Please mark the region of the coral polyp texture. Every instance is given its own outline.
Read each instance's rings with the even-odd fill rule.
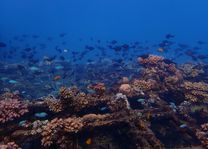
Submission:
[[[21,148],[16,144],[14,143],[16,142],[8,142],[8,143],[4,145],[0,145],[0,149],[23,149]]]
[[[22,116],[23,115],[28,112],[27,106],[28,105],[24,104],[17,99],[11,99],[13,98],[9,99],[0,100],[0,123],[4,123],[10,121],[11,121]]]
[[[208,71],[206,65],[201,65],[200,67],[180,66],[170,60],[160,56],[152,55],[145,55],[138,58],[138,64],[139,71],[131,77],[121,76],[121,81],[112,86],[106,86],[106,84],[99,82],[87,85],[85,89],[80,89],[74,86],[70,87],[61,87],[57,96],[49,95],[39,99],[29,101],[22,99],[14,93],[8,92],[0,96],[0,148],[4,149],[17,148],[33,149],[38,148],[89,149],[87,148],[98,149],[152,149],[175,148],[207,148],[208,140],[207,141],[208,102],[208,83],[204,76],[202,81],[197,77]]]

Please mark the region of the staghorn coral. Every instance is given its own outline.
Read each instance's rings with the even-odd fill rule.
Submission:
[[[201,142],[204,147],[207,148],[208,148],[208,123],[204,123],[206,124],[201,125],[201,129],[199,129],[196,131],[196,135]]]
[[[207,101],[208,99],[208,84],[207,84],[203,82],[193,82],[185,81],[183,85],[185,92],[185,96],[186,100],[189,100],[193,102],[200,101]]]
[[[202,74],[204,74],[204,70],[196,65],[188,63],[186,64],[184,64],[180,66],[180,70],[183,72],[183,76],[187,78],[194,78],[200,76]]]
[[[0,145],[0,149],[22,149],[14,142],[8,142],[8,143],[4,145]]]
[[[15,118],[19,118],[20,117],[26,113],[28,112],[27,106],[28,105],[24,103],[19,101],[18,99],[7,99],[5,100],[0,100],[0,123],[4,123],[15,119]]]
[[[147,65],[157,65],[159,61],[160,62],[164,60],[164,58],[163,57],[154,55],[149,55],[145,57],[140,57],[137,59],[140,64]]]
[[[183,78],[182,71],[178,70],[177,65],[163,58],[151,56],[142,57],[140,73],[137,78],[133,78],[130,80],[124,79],[120,82],[111,90],[107,91],[102,90],[103,84],[93,84],[95,88],[103,92],[85,93],[75,87],[68,88],[62,87],[57,97],[50,96],[46,97],[44,102],[42,99],[29,101],[29,113],[10,123],[4,123],[0,125],[0,139],[4,144],[13,141],[19,144],[26,144],[29,146],[37,145],[37,148],[72,148],[76,149],[91,148],[109,148],[116,149],[124,148],[141,149],[146,148],[150,149],[157,148],[183,148],[197,146],[201,147],[200,141],[206,148],[207,138],[207,124],[198,130],[200,124],[206,122],[207,118],[207,105],[202,94],[207,93],[207,84],[203,82],[190,82]],[[34,116],[36,112],[48,112],[47,120],[43,121]],[[127,93],[119,93],[119,85],[128,84],[127,90],[131,91]],[[192,95],[198,101],[202,101],[199,103],[190,102],[192,100],[185,99],[185,95]],[[8,99],[15,99],[17,98],[7,95]],[[25,125],[22,125],[22,120],[26,120]],[[2,96],[1,101],[4,101],[5,97]],[[90,143],[85,140],[91,140]],[[148,60],[152,60],[149,64]],[[100,139],[96,138],[98,135]],[[103,146],[102,142],[105,142]]]
[[[139,90],[146,91],[153,90],[157,88],[157,82],[154,80],[150,79],[146,81],[147,80],[141,80],[135,79],[132,84],[132,85],[134,89],[135,90]]]
[[[138,116],[133,112],[128,112],[122,111],[117,113],[101,115],[99,114],[91,114],[85,115],[82,117],[75,117],[71,118],[59,119],[56,118],[49,122],[44,129],[42,133],[43,138],[42,139],[42,144],[45,146],[50,146],[55,143],[55,144],[60,146],[60,144],[55,141],[59,139],[57,138],[64,138],[64,140],[67,140],[67,134],[71,134],[71,136],[72,136],[83,131],[84,130],[91,130],[91,128],[100,127],[114,127],[114,125],[124,124],[128,124],[127,125],[131,131],[130,132],[131,137],[134,137],[136,143],[137,140],[138,141],[142,144],[134,144],[139,148],[147,146],[147,147],[152,148],[153,148],[153,144],[157,144],[158,148],[163,148],[163,146],[160,142],[154,135],[152,131],[146,126],[145,122],[141,121],[142,120],[137,121]],[[144,138],[148,140],[149,141],[144,141]],[[134,121],[137,126],[134,126]],[[64,145],[62,141],[61,141],[63,146],[67,145]],[[143,140],[140,139],[143,137]],[[68,139],[71,140],[71,138]],[[144,133],[147,132],[149,133]]]
[[[48,122],[48,120],[40,121],[41,120],[37,120],[35,121],[31,124],[32,130],[31,128],[30,134],[33,135],[41,134],[43,131],[43,130],[47,124]]]
[[[1,93],[0,100],[14,99],[20,99],[18,95],[19,94],[15,94],[11,92],[6,92],[2,94]]]
[[[54,119],[48,123],[47,124],[44,128],[41,134],[42,134],[43,137],[41,141],[43,146],[49,146],[54,143],[54,141],[58,140],[60,136],[61,137],[65,137],[62,135],[65,133],[76,133],[84,126],[78,118],[74,118],[58,119],[56,118]]]
[[[58,140],[58,137],[56,133],[63,128],[63,119],[60,119],[57,118],[53,119],[50,123],[49,122],[46,126],[41,135],[43,136],[41,137],[43,137],[41,141],[43,146],[50,146],[53,142],[54,140]]]
[[[61,101],[52,96],[53,97],[49,96],[47,97],[46,97],[44,101],[47,105],[49,107],[50,111],[57,113],[62,111],[63,109],[63,104],[62,106]]]
[[[153,56],[155,55],[150,55],[147,57],[141,57],[137,59],[140,59],[139,62],[143,67],[140,72],[143,81],[141,82],[137,81],[136,80],[134,84],[137,86],[140,85],[143,90],[156,90],[159,92],[165,92],[173,90],[177,90],[180,85],[183,81],[183,77],[182,73],[176,66],[176,64],[169,60],[162,58],[164,57]],[[142,83],[143,85],[144,87],[142,87]]]

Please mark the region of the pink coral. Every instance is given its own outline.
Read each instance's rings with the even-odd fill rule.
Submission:
[[[123,84],[119,87],[119,91],[122,93],[130,93],[131,91],[131,86],[128,84]]]
[[[27,112],[28,112],[27,105],[21,102],[17,99],[7,99],[5,100],[0,100],[0,123],[4,123],[8,121],[13,120],[16,118],[18,118]]]
[[[165,59],[163,57],[154,55],[150,55],[146,58],[139,57],[138,60],[138,62],[141,64],[148,64],[155,65],[159,62],[163,61]]]
[[[0,149],[22,149],[14,142],[10,142],[5,145],[0,145]]]

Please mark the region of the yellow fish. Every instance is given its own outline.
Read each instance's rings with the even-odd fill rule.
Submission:
[[[93,139],[89,138],[84,142],[88,145],[91,145],[92,144],[92,140]]]

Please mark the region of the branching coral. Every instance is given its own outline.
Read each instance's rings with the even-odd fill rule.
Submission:
[[[85,129],[91,130],[91,128],[100,127],[107,127],[122,124],[128,124],[130,129],[132,129],[131,134],[133,138],[141,143],[142,142],[142,147],[148,146],[153,149],[153,144],[157,144],[158,148],[163,148],[163,145],[156,139],[154,135],[145,125],[141,120],[138,123],[137,120],[138,116],[131,112],[130,113],[126,112],[122,111],[124,112],[117,112],[119,113],[101,115],[91,114],[86,115],[82,117],[76,118],[75,116],[74,118],[58,119],[56,118],[47,124],[43,132],[42,133],[43,138],[41,143],[45,146],[49,146],[57,142],[55,141],[59,139],[57,138],[62,138],[67,136],[67,134],[75,134],[79,132],[79,133],[83,130],[87,130]],[[141,140],[140,141],[141,137],[145,137],[150,143],[143,141],[145,140]],[[139,149],[141,146],[141,144],[137,144]],[[135,121],[136,123],[134,124],[138,126],[137,127],[133,126]],[[145,132],[149,132],[147,133],[145,135]]]
[[[35,121],[31,124],[32,130],[30,132],[31,135],[34,135],[39,134],[43,132],[43,130],[47,124],[48,122],[48,120],[40,121],[41,120],[37,120]]]
[[[201,125],[201,130],[197,130],[196,135],[201,142],[205,148],[208,148],[208,123]]]
[[[44,101],[47,105],[49,107],[50,111],[57,113],[62,111],[63,109],[63,105],[62,105],[60,100],[56,99],[54,98],[56,97],[51,96],[53,97],[50,96],[48,97],[46,97]]]
[[[207,102],[208,86],[205,82],[191,82],[186,80],[182,71],[178,69],[176,64],[159,56],[150,55],[137,58],[142,67],[137,77],[129,79],[125,78],[120,82],[108,90],[103,83],[92,84],[85,89],[81,90],[75,87],[68,88],[62,87],[57,97],[49,96],[44,99],[28,101],[28,106],[17,97],[12,94],[8,93],[0,97],[0,139],[4,147],[8,146],[7,142],[15,142],[18,144],[37,145],[37,148],[73,148],[77,149],[88,148],[93,148],[95,143],[98,148],[110,148],[115,149],[122,148],[133,148],[137,149],[146,148],[151,149],[155,148],[162,149],[162,148],[189,147],[193,145],[200,145],[199,139],[207,148],[207,135],[208,125],[204,124],[200,130],[198,124],[206,123],[207,113],[205,100]],[[34,115],[41,112],[47,113],[47,117],[38,117]],[[98,140],[106,142],[108,146],[102,147]],[[179,137],[178,146],[174,145],[176,141],[171,138]],[[198,111],[203,120],[198,117],[194,119],[194,116],[198,116]],[[15,143],[8,145],[16,148]],[[14,119],[13,123],[4,123]],[[109,145],[113,140],[113,147]],[[91,93],[89,89],[96,91]],[[101,139],[95,139],[98,135]],[[196,103],[190,101],[201,101]],[[101,140],[104,138],[109,138],[106,140]],[[124,142],[125,146],[120,146]],[[199,104],[203,105],[202,108]]]
[[[205,72],[203,70],[202,68],[197,68],[197,66],[189,63],[187,64],[185,64],[181,65],[180,69],[182,70],[184,77],[189,78],[193,78],[197,77]]]
[[[64,133],[75,133],[79,131],[83,126],[83,125],[79,119],[77,118],[75,118],[59,119],[56,118],[54,119],[46,125],[42,133],[43,138],[42,139],[42,145],[45,146],[50,146],[54,141],[59,140],[59,137],[64,137]]]
[[[207,84],[203,82],[191,82],[187,81],[183,84],[185,91],[185,96],[186,100],[189,100],[194,102],[199,101],[207,101],[208,99],[208,84]]]
[[[15,119],[15,118],[19,118],[20,117],[26,113],[28,112],[27,105],[21,102],[17,99],[7,99],[5,100],[0,100],[0,123],[4,123]]]
[[[22,149],[14,142],[10,142],[4,145],[0,145],[0,149]]]
[[[160,62],[164,60],[164,58],[163,57],[154,55],[150,55],[143,57],[139,57],[138,60],[139,63],[145,65],[157,65],[159,61]]]

